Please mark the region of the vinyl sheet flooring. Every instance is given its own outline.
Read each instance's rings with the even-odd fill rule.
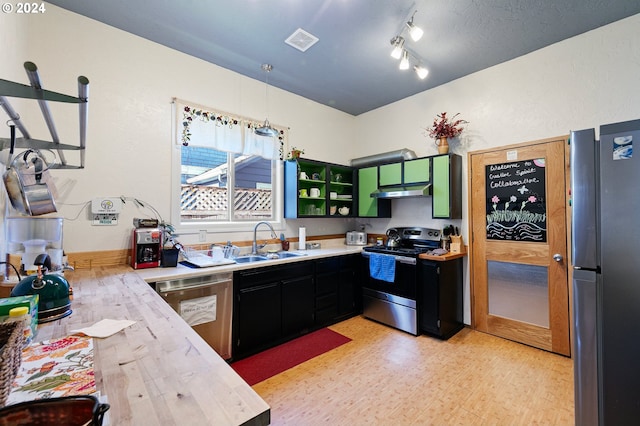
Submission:
[[[272,425],[570,425],[574,425],[573,382],[573,362],[569,358],[465,328],[446,341],[423,335],[417,337],[361,317],[354,317],[329,328],[354,340],[253,386],[254,390],[270,405]]]

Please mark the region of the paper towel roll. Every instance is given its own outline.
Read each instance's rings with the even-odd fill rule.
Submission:
[[[306,248],[306,229],[303,225],[303,227],[299,227],[299,236],[298,249],[301,250],[305,250]]]

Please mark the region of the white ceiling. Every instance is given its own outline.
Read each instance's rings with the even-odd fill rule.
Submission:
[[[640,12],[640,1],[634,0],[257,0],[49,0],[53,4],[255,79],[266,81],[260,64],[273,64],[273,70],[268,77],[269,84],[353,115],[357,115],[467,75]],[[391,39],[402,31],[410,50],[420,57],[431,73],[421,81],[412,70],[400,71],[396,60],[390,57]],[[285,40],[300,27],[320,40],[303,53],[286,44]],[[403,25],[417,9],[414,22],[426,32],[419,42],[411,42]]]

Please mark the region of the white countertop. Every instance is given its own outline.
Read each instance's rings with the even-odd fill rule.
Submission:
[[[202,268],[192,268],[179,264],[175,267],[140,269],[135,271],[139,277],[148,282],[152,282],[190,277],[255,268],[292,263],[307,260],[358,253],[362,251],[363,246],[349,246],[344,244],[342,239],[338,244],[333,240],[323,240],[321,243],[322,248],[317,249],[299,250],[289,250],[291,253],[302,254],[299,256],[287,258],[244,263],[238,263]],[[241,254],[244,255],[246,250],[243,250]]]

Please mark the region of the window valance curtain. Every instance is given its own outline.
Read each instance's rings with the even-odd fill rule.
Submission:
[[[196,146],[214,149],[220,151],[248,155],[255,155],[268,159],[283,159],[285,139],[287,134],[286,129],[272,125],[280,133],[274,137],[256,135],[253,130],[263,124],[247,118],[201,108],[191,103],[175,100],[180,132],[179,142],[185,146]]]

